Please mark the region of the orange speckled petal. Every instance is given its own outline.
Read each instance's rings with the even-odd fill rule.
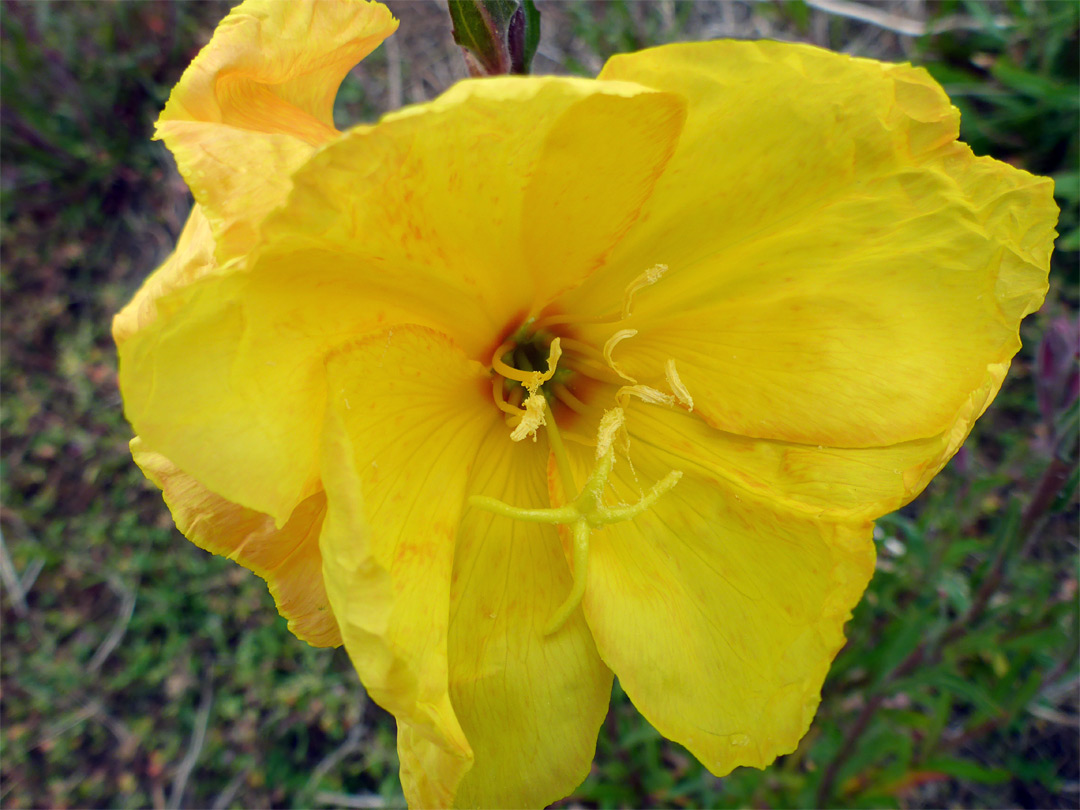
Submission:
[[[266,580],[279,611],[293,633],[314,646],[339,646],[341,638],[323,586],[321,554],[318,541],[325,512],[325,495],[320,491],[299,504],[286,524],[278,530],[270,516],[231,503],[215,495],[160,454],[148,449],[137,436],[131,443],[132,455],[146,476],[160,487],[180,532],[201,548],[234,560]]]
[[[772,501],[750,494],[683,462],[677,454],[630,439],[631,467],[620,453],[612,478],[611,503],[634,503],[648,486],[677,468],[684,473],[676,486],[636,519],[595,530],[591,541],[587,585],[582,607],[602,657],[638,709],[666,737],[686,746],[712,773],[722,776],[738,766],[765,767],[778,756],[793,751],[808,728],[819,703],[821,686],[832,660],[844,642],[843,627],[874,571],[874,549],[869,521],[837,522],[795,513]],[[591,452],[572,447],[579,481],[592,466]]]
[[[290,190],[290,175],[314,153],[316,147],[337,136],[332,117],[334,97],[345,74],[396,29],[397,22],[383,4],[361,0],[289,0],[247,0],[231,12],[216,29],[214,36],[181,77],[159,119],[156,133],[173,153],[181,173],[204,210],[218,244],[216,255],[221,264],[251,248],[261,219],[283,201]]]

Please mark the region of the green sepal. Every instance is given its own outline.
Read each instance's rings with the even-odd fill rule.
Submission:
[[[528,73],[539,42],[540,32],[540,15],[532,0],[447,0],[453,27],[453,36],[456,43],[463,48],[470,73],[474,76],[485,76]]]

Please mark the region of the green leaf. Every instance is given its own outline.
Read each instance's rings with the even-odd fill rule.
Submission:
[[[950,607],[958,614],[964,614],[971,605],[971,592],[969,580],[962,572],[952,570],[942,572],[937,581],[937,589],[945,598]]]
[[[942,757],[929,760],[922,765],[922,770],[942,773],[967,781],[983,784],[1001,784],[1010,780],[1013,776],[1008,770],[1001,768],[988,768],[968,760],[948,757]]]
[[[998,81],[1017,92],[1054,103],[1062,109],[1077,109],[1080,105],[1076,85],[1062,82],[1058,79],[1047,78],[1012,64],[1006,58],[998,58],[991,68],[991,73]]]
[[[886,636],[871,650],[867,651],[865,662],[875,671],[872,683],[876,686],[884,682],[893,671],[898,666],[926,639],[928,627],[932,624],[929,616],[914,614],[909,616],[904,624],[895,624],[886,631]]]
[[[1074,230],[1059,237],[1055,244],[1056,250],[1073,252],[1080,251],[1080,230]]]
[[[523,69],[519,72],[526,74],[530,72],[532,61],[538,49],[540,38],[540,13],[533,0],[524,0],[522,5],[525,20],[524,41],[524,47],[522,61]]]
[[[470,72],[491,75],[508,73],[509,61],[505,46],[505,38],[501,37],[496,21],[487,7],[491,4],[482,0],[448,0],[448,8],[453,25],[452,34],[455,42],[465,50],[473,59],[469,64]]]
[[[1002,715],[1002,708],[981,684],[967,679],[955,673],[938,668],[917,673],[893,684],[893,688],[899,691],[918,685],[925,685],[935,687],[966,699],[978,710],[997,716]]]
[[[1055,186],[1055,197],[1060,200],[1065,202],[1074,204],[1080,201],[1080,171],[1068,171],[1058,172],[1052,176]]]

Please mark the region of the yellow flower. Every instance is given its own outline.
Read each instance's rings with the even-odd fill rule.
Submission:
[[[783,43],[716,42],[667,46],[611,59],[597,80],[529,76],[462,81],[437,99],[339,134],[332,126],[332,99],[345,72],[396,28],[378,3],[279,3],[248,0],[226,19],[176,87],[157,126],[198,202],[174,252],[114,321],[134,459],[160,487],[181,531],[202,547],[231,557],[266,578],[290,629],[316,646],[344,643],[370,695],[398,718],[402,785],[412,806],[542,806],[571,792],[587,774],[615,674],[644,717],[719,775],[793,750],[813,718],[827,666],[844,641],[843,626],[873,571],[872,520],[910,501],[948,460],[996,394],[1019,343],[1018,322],[1042,303],[1057,212],[1050,182],[973,153],[957,140],[958,113],[926,72]]]

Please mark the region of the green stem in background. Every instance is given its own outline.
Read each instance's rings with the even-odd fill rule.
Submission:
[[[990,567],[967,610],[947,625],[941,634],[918,645],[890,674],[866,702],[845,736],[837,752],[827,766],[818,787],[816,801],[819,807],[836,806],[833,796],[836,780],[887,697],[887,684],[909,675],[922,666],[934,663],[940,658],[945,647],[962,637],[973,624],[984,617],[994,594],[998,592],[1004,580],[1006,563],[1012,555],[1023,557],[1029,552],[1053,506],[1062,493],[1075,487],[1075,474],[1078,464],[1076,438],[1080,412],[1075,400],[1063,417],[1056,432],[1058,439],[1054,454],[1035,487],[1025,509],[1005,529],[1009,535]],[[1064,671],[1058,666],[1043,682],[1050,683]],[[985,728],[992,729],[1001,721],[995,717]],[[1019,552],[1010,552],[1016,545],[1017,540],[1021,545]],[[981,730],[977,729],[964,736],[969,737]]]
[[[462,49],[470,74],[474,77],[514,74],[528,74],[539,43],[540,33],[540,15],[533,0],[447,0],[453,27],[453,38]]]

